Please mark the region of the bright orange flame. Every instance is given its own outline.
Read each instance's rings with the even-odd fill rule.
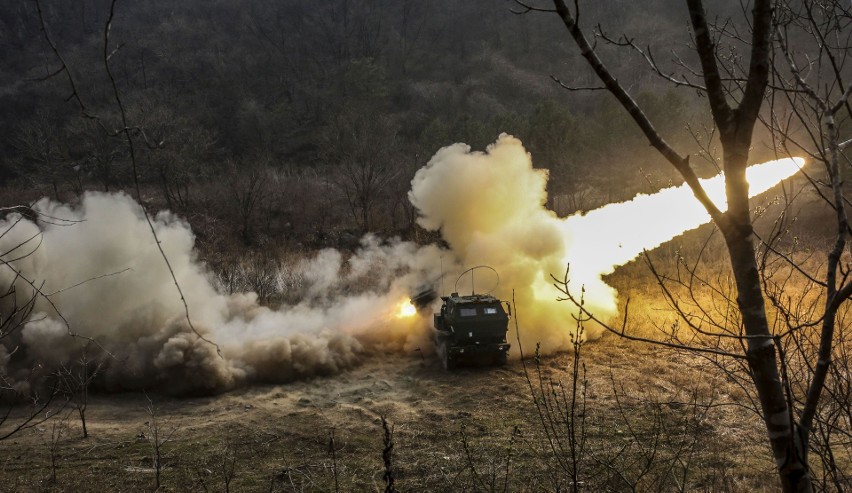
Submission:
[[[413,316],[417,313],[416,307],[408,300],[404,300],[400,305],[398,316],[400,318],[405,318]]]

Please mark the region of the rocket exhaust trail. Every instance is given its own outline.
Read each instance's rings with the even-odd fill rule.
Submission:
[[[609,204],[582,215],[574,215],[565,219],[563,227],[567,236],[581,239],[573,243],[565,258],[566,263],[571,263],[573,273],[575,267],[596,276],[610,274],[617,266],[626,264],[637,257],[643,250],[651,250],[687,231],[709,222],[711,217],[696,199],[687,184],[676,187],[668,188],[652,194],[641,194],[625,202]],[[805,165],[802,158],[787,158],[755,165],[748,168],[746,173],[751,197],[761,194],[799,171]],[[720,174],[712,178],[699,180],[709,197],[723,211],[727,210],[724,177]]]

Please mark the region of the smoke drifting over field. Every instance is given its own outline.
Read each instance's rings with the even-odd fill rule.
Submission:
[[[331,374],[355,365],[366,352],[430,350],[431,315],[399,317],[400,303],[425,282],[441,288],[441,272],[448,292],[461,269],[483,264],[496,268],[501,280],[493,294],[508,301],[514,288],[522,326],[522,339],[527,351],[538,341],[546,353],[568,348],[573,325],[571,304],[556,302],[549,275],[561,275],[570,261],[573,281],[586,286],[587,306],[605,317],[616,313],[616,293],[599,277],[635,257],[644,248],[651,248],[707,220],[700,212],[686,216],[665,231],[654,225],[655,234],[638,234],[611,222],[632,214],[636,223],[666,196],[680,207],[695,200],[666,191],[563,220],[545,208],[547,171],[533,168],[530,157],[517,139],[504,135],[484,153],[472,151],[462,143],[443,148],[415,175],[409,197],[421,213],[420,224],[426,229],[439,230],[451,249],[365,237],[359,250],[348,258],[336,250],[322,250],[300,267],[306,285],[301,303],[272,309],[258,305],[254,292],[226,295],[218,292],[207,268],[195,258],[193,234],[186,223],[166,211],[153,218],[155,228],[186,298],[194,327],[222,350],[199,338],[189,327],[172,278],[156,247],[139,205],[125,194],[86,193],[77,207],[42,199],[34,208],[47,216],[77,221],[70,225],[51,220],[38,224],[13,214],[0,222],[0,254],[13,265],[0,265],[0,290],[14,282],[19,306],[33,294],[32,286],[15,276],[16,270],[44,292],[55,307],[40,297],[28,324],[0,344],[0,375],[18,385],[25,386],[31,369],[39,363],[50,368],[74,363],[89,339],[68,337],[69,331],[92,339],[111,356],[89,343],[88,354],[106,359],[103,384],[114,389],[153,387],[177,393],[219,391],[252,382],[281,382],[319,374]],[[477,292],[489,291],[497,281],[485,275],[476,280]],[[788,165],[782,172],[773,167],[772,184],[796,171]],[[0,307],[6,314],[13,301],[10,296],[0,299]],[[463,293],[470,290],[470,280],[461,279],[458,289]],[[363,286],[353,294],[348,287]]]
[[[397,319],[397,305],[420,279],[439,277],[440,251],[435,247],[416,248],[413,244],[398,242],[383,245],[367,236],[360,251],[349,260],[350,269],[342,270],[343,258],[337,251],[324,250],[302,266],[309,281],[305,302],[275,310],[257,305],[255,293],[242,293],[230,296],[217,293],[210,273],[195,259],[192,234],[187,224],[169,213],[160,213],[154,220],[156,230],[186,298],[195,328],[221,348],[221,358],[214,346],[200,339],[189,327],[171,276],[154,244],[140,207],[126,194],[87,193],[77,208],[42,200],[34,208],[47,216],[83,221],[72,225],[41,224],[42,241],[35,223],[12,216],[0,224],[0,231],[10,231],[0,240],[3,253],[24,242],[23,246],[5,256],[12,259],[33,252],[13,265],[47,294],[58,310],[69,323],[71,331],[94,340],[114,357],[107,358],[106,385],[112,388],[135,388],[154,385],[176,393],[216,391],[255,381],[286,381],[306,376],[333,373],[354,365],[364,351],[372,349],[409,350],[427,343],[424,323],[417,319]],[[40,298],[30,322],[17,334],[4,340],[7,352],[20,348],[13,358],[0,360],[12,381],[23,382],[33,363],[72,365],[88,340],[68,337],[69,329],[50,305]],[[369,273],[373,288],[351,296],[338,295],[338,285],[355,282]],[[33,290],[20,279],[16,284],[20,302],[29,298]],[[0,271],[0,282],[7,287],[15,274],[7,267]],[[80,281],[111,273],[117,273],[67,289]],[[89,347],[89,355],[99,354],[97,348]]]

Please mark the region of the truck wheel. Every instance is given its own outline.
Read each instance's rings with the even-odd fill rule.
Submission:
[[[495,366],[503,366],[507,364],[507,352],[503,352],[501,353],[495,357],[495,361],[494,362]]]
[[[437,346],[437,352],[443,368],[446,369],[451,369],[452,367],[451,362],[449,356],[449,351],[447,346],[446,341],[440,341]]]
[[[445,370],[452,370],[456,368],[457,364],[456,360],[451,356],[449,348],[446,343],[445,343],[440,346],[440,352],[442,365]]]

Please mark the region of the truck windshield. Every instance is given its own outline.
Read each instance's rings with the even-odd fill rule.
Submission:
[[[459,311],[459,315],[463,317],[474,316],[476,316],[476,309],[474,308],[460,308]]]
[[[496,307],[485,307],[484,310],[484,314],[487,315],[494,315],[498,314],[498,308]]]

